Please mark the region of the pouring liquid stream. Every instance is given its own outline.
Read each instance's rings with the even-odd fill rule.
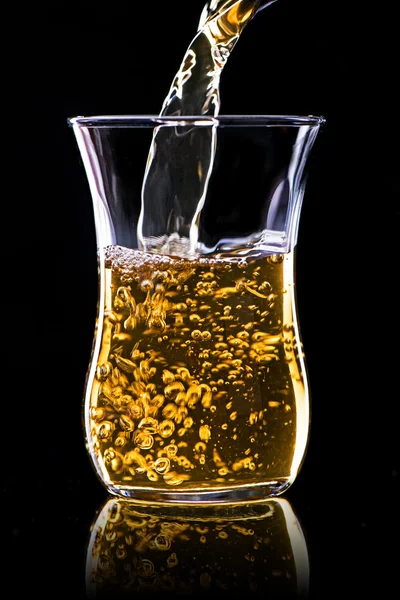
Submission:
[[[213,250],[199,244],[199,219],[204,203],[215,154],[217,126],[207,126],[203,128],[175,127],[155,128],[144,177],[142,192],[142,204],[137,233],[139,248],[184,257],[194,256],[198,251],[209,252]],[[246,26],[258,12],[277,1],[263,2],[259,0],[210,0],[204,7],[200,19],[197,33],[188,48],[163,104],[160,116],[185,116],[196,115],[213,117],[219,114],[221,102],[219,90],[221,74],[232,51]],[[170,161],[176,155],[185,160],[184,170],[180,161]],[[168,223],[169,231],[165,232],[165,223]],[[170,181],[175,181],[172,191]],[[179,169],[181,177],[176,177]]]

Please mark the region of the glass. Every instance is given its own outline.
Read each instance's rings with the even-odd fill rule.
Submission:
[[[150,502],[208,503],[259,500],[283,493],[294,481],[303,463],[309,438],[310,414],[309,383],[296,308],[295,257],[297,236],[309,155],[324,118],[292,116],[150,117],[142,116],[102,116],[70,118],[90,186],[97,242],[99,283],[98,306],[92,352],[85,385],[83,420],[88,452],[98,478],[111,493]]]
[[[186,596],[196,593],[218,592],[224,594],[249,594],[253,597],[289,599],[308,598],[311,590],[309,555],[305,538],[300,522],[288,500],[275,498],[267,501],[231,507],[214,505],[213,510],[186,509],[180,506],[170,506],[170,509],[145,507],[129,499],[108,499],[98,512],[92,525],[86,551],[85,585],[88,597],[126,598],[132,593],[145,595],[172,593]]]

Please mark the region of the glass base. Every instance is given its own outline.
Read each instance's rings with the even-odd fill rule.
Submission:
[[[255,484],[231,487],[223,487],[205,490],[195,489],[178,491],[172,490],[163,490],[151,488],[131,487],[120,485],[106,484],[108,491],[116,496],[134,500],[140,503],[167,505],[175,504],[184,505],[196,505],[234,504],[265,501],[269,498],[278,496],[290,487],[293,482],[290,478],[283,478],[275,480]]]

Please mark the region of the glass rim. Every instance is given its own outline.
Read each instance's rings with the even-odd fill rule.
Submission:
[[[69,126],[83,128],[101,128],[154,127],[159,125],[182,126],[188,125],[207,126],[213,125],[226,126],[267,126],[271,127],[276,126],[291,126],[298,127],[303,125],[317,127],[325,123],[326,119],[322,116],[308,115],[309,116],[295,115],[255,115],[243,114],[210,116],[202,115],[163,116],[155,115],[128,115],[109,115],[79,116],[68,118],[67,122]]]

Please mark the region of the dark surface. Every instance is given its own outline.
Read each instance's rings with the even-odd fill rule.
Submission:
[[[346,5],[308,0],[280,0],[248,25],[223,74],[221,87],[222,113],[317,114],[327,119],[313,152],[299,233],[297,277],[300,319],[312,390],[313,418],[309,451],[296,482],[285,495],[297,513],[306,533],[311,565],[311,598],[361,597],[371,590],[376,598],[391,598],[398,587],[398,420],[399,390],[398,261],[399,217],[397,93],[394,86],[397,68],[394,18],[385,7],[362,5],[351,13]],[[107,494],[93,473],[85,452],[81,427],[81,396],[91,348],[95,315],[97,284],[94,227],[89,191],[73,135],[65,122],[70,116],[119,113],[157,113],[197,25],[203,2],[140,3],[116,1],[107,6],[91,2],[41,3],[39,8],[18,7],[2,24],[12,30],[13,44],[3,57],[5,84],[3,179],[3,228],[6,272],[2,277],[3,367],[2,453],[5,472],[2,483],[5,567],[3,578],[17,597],[85,597],[83,565],[91,525]]]

